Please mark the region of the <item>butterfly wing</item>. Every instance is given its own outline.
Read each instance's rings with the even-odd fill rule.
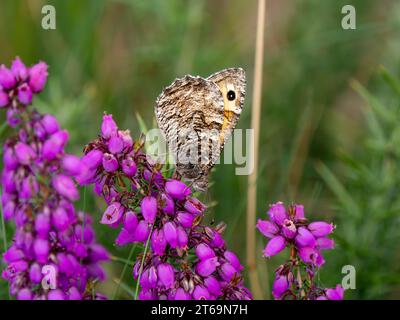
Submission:
[[[241,68],[229,68],[213,74],[206,79],[213,82],[219,87],[219,88],[224,100],[224,119],[220,135],[220,139],[223,146],[229,138],[233,130],[236,126],[243,107],[246,87],[246,79],[244,70]]]
[[[224,121],[224,99],[218,86],[212,81],[199,77],[188,76],[175,80],[170,86],[166,87],[157,99],[155,111],[158,124],[163,133],[171,152],[175,157],[177,171],[187,179],[192,181],[195,188],[199,190],[204,190],[207,186],[209,171],[218,159],[221,151],[221,141],[220,136]]]

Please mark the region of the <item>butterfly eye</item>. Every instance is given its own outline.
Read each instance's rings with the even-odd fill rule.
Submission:
[[[235,100],[236,96],[235,92],[233,90],[229,90],[227,94],[227,98],[230,102],[231,101]]]

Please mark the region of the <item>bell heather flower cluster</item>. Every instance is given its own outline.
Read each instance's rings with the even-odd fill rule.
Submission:
[[[99,263],[109,259],[107,251],[100,245],[96,243],[91,218],[80,211],[76,211],[72,203],[80,197],[73,178],[81,174],[82,168],[78,157],[65,153],[64,148],[68,140],[68,132],[61,129],[54,116],[47,114],[43,115],[28,106],[32,100],[33,94],[40,92],[46,83],[47,73],[47,65],[41,62],[29,68],[17,57],[10,68],[0,65],[0,107],[7,109],[7,122],[18,130],[15,135],[7,139],[3,147],[2,195],[1,200],[5,219],[14,221],[16,228],[12,246],[3,254],[3,260],[7,266],[2,273],[2,277],[9,281],[10,294],[18,299],[45,299],[54,300],[103,298],[92,290],[95,281],[104,279],[105,275]],[[44,285],[42,281],[49,280],[42,272],[47,267],[53,270],[55,283]]]
[[[243,285],[241,274],[243,268],[235,254],[227,249],[221,234],[225,227],[222,223],[214,229],[202,224],[202,220],[206,207],[197,198],[193,197],[190,187],[178,179],[167,179],[161,172],[162,166],[151,160],[143,151],[143,140],[133,141],[128,131],[119,130],[111,115],[104,115],[101,127],[101,134],[97,139],[86,146],[84,156],[81,160],[85,168],[83,173],[77,179],[83,184],[94,184],[94,191],[104,198],[108,206],[100,222],[114,228],[121,228],[115,243],[120,246],[132,243],[142,243],[144,247],[143,253],[139,255],[134,266],[133,274],[141,288],[138,299],[163,299],[178,300],[201,299],[251,299],[251,294]]]
[[[314,277],[317,271],[325,262],[321,251],[334,248],[334,241],[328,237],[332,233],[335,228],[333,224],[322,221],[310,222],[305,218],[303,205],[290,205],[287,211],[282,201],[271,205],[268,212],[269,220],[258,220],[257,225],[258,230],[266,237],[270,239],[263,252],[264,256],[268,258],[277,254],[286,248],[290,248],[290,259],[276,270],[272,293],[275,299],[298,299],[321,300],[327,299],[332,300],[343,300],[344,289],[339,285],[335,288],[331,289],[322,289],[317,286],[315,282]]]

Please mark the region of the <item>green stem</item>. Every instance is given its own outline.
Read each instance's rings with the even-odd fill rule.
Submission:
[[[128,259],[125,261],[122,259],[118,257],[114,257],[114,255],[111,259],[115,261],[125,262],[125,264],[122,271],[114,291],[112,298],[114,301],[117,295],[121,284],[126,272],[128,265],[129,265],[132,258],[134,252],[136,248],[136,244],[134,244],[131,249],[129,253]]]
[[[135,294],[135,300],[137,300],[139,288],[139,285],[141,277],[143,270],[143,266],[144,262],[147,252],[149,244],[153,229],[154,225],[154,223],[151,228],[151,230],[146,242],[146,244],[144,250],[143,256],[142,258],[140,267],[137,281],[136,285]]]

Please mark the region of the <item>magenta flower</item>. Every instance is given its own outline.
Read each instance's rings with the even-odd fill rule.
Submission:
[[[142,198],[141,207],[141,211],[144,218],[144,219],[150,223],[154,223],[156,217],[157,211],[157,200],[153,197],[149,196]]]
[[[278,202],[278,203],[271,205],[269,210],[269,214],[271,221],[272,221],[278,225],[282,225],[285,219],[287,219],[287,215],[285,207],[282,202]]]
[[[60,174],[53,177],[52,184],[56,191],[61,195],[65,197],[69,200],[71,201],[75,201],[79,198],[79,194],[73,181],[71,178],[65,175]]]
[[[181,200],[183,199],[190,194],[190,190],[183,182],[175,180],[171,180],[171,181],[166,182],[165,187],[166,192],[173,198],[176,199]]]
[[[265,236],[269,238],[273,238],[278,232],[279,230],[277,226],[273,223],[269,221],[266,221],[259,219],[256,226],[261,233]]]
[[[341,285],[337,285],[336,288],[331,289],[327,289],[326,292],[326,297],[330,300],[343,300],[344,294],[344,290]]]
[[[16,82],[16,80],[12,72],[7,68],[3,65],[1,65],[0,68],[0,86],[4,89],[10,89],[15,86]]]
[[[101,127],[102,136],[105,138],[109,138],[115,135],[116,135],[118,129],[116,124],[113,119],[112,115],[104,115],[103,117],[103,121]]]
[[[39,62],[39,63],[31,67],[29,71],[29,85],[33,92],[36,93],[42,91],[45,85],[48,74],[47,69],[47,65],[43,62]]]
[[[277,254],[283,250],[284,248],[285,250],[286,242],[286,241],[284,237],[280,236],[276,236],[269,241],[263,252],[264,256],[268,258],[273,256]]]
[[[124,209],[119,202],[115,202],[110,205],[109,205],[104,213],[100,223],[105,224],[112,225],[118,223],[121,219],[123,215],[124,211]]]
[[[18,100],[19,100],[21,104],[28,105],[31,103],[33,96],[32,92],[29,86],[25,83],[18,87]]]
[[[298,233],[295,239],[296,243],[299,247],[312,247],[312,248],[316,246],[316,240],[312,233],[307,229],[305,227],[301,227],[298,229]]]
[[[275,278],[273,285],[272,293],[275,299],[280,299],[283,294],[288,290],[289,286],[288,280],[286,276],[280,275]]]
[[[317,221],[319,222],[314,222],[309,224],[308,228],[315,237],[323,237],[330,234],[334,229],[334,228],[333,224],[321,221]]]
[[[173,267],[169,264],[168,263],[164,263],[159,265],[158,264],[157,270],[160,281],[165,288],[172,288],[174,284],[175,281],[174,276],[174,271]]]

